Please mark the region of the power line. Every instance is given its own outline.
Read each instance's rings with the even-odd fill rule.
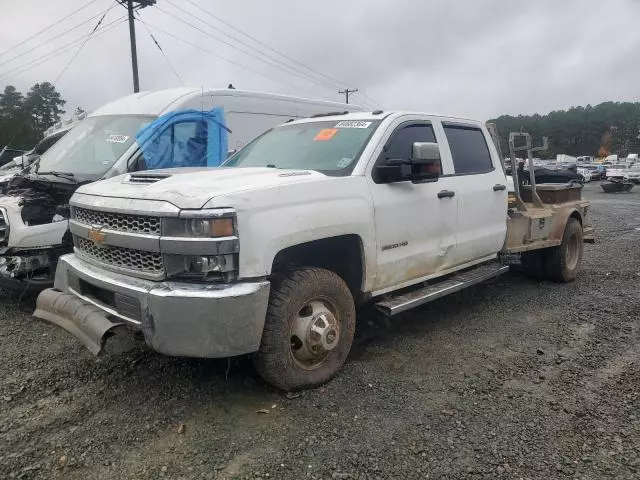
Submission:
[[[184,0],[206,14],[235,31],[245,36],[254,42],[271,51],[281,56],[291,62],[332,82],[333,82],[332,88],[342,88],[346,83],[307,65],[262,41],[222,18],[212,13],[208,10],[199,5],[192,0]],[[358,92],[375,105],[381,108],[381,104],[366,94],[362,91]]]
[[[70,66],[76,58],[80,52],[96,31],[100,26],[105,18],[117,3],[116,0],[110,8],[106,10],[91,32],[83,42],[70,60],[62,70],[58,76],[53,83],[55,85]]]
[[[184,83],[181,77],[173,66],[166,54],[153,34],[150,29],[148,25],[143,21],[138,12],[136,12],[137,20],[141,22],[147,31],[152,40],[162,54],[170,68],[182,86],[184,86]]]
[[[170,0],[165,1],[182,12],[192,17],[216,31],[242,45],[275,62],[280,65],[275,65],[270,62],[266,62],[269,65],[278,68],[285,68],[295,75],[331,90],[335,89],[334,85],[330,84],[323,80],[319,80],[311,76],[305,71],[290,65],[278,58],[272,55],[266,53],[244,41],[207,22],[194,14],[177,5]],[[262,58],[258,58],[253,54],[237,47],[223,40],[218,40],[237,50],[264,62]],[[162,11],[159,7],[158,9]]]
[[[75,10],[66,16],[54,23],[36,33],[24,40],[1,52],[0,53],[0,57],[6,53],[15,49],[24,44],[48,30],[61,23],[65,20],[73,16],[82,10],[89,6],[98,1],[99,0],[91,0],[86,4],[79,8]]]
[[[202,7],[191,0],[185,0],[189,3],[223,24],[247,37],[267,49],[302,67],[335,83],[334,88],[337,86],[345,85],[345,83],[321,72],[301,62],[270,46],[264,42],[249,34],[225,20]]]
[[[48,44],[57,39],[71,32],[72,31],[84,26],[89,22],[94,19],[99,17],[109,10],[109,8],[103,12],[97,14],[91,17],[63,32],[33,47],[2,62],[0,62],[0,66],[4,65],[33,51],[43,46]]]
[[[288,86],[297,90],[301,90],[300,87],[266,74],[247,66],[228,58],[211,51],[195,43],[190,42],[181,38],[154,25],[148,24],[151,28],[186,44],[192,47],[203,51],[234,65],[275,82]]]
[[[366,94],[366,93],[362,91],[358,92],[366,99],[370,101],[375,106],[380,109],[383,108],[381,104]]]
[[[114,2],[114,4],[108,9],[104,13],[85,40],[82,43],[79,48],[75,53],[70,60],[64,67],[54,81],[53,84],[55,86],[62,76],[67,70],[73,62],[85,45],[93,35],[100,26],[107,15],[111,10],[118,2]],[[12,143],[18,135],[28,120],[28,117],[25,117],[13,136],[7,144],[8,145]]]
[[[10,70],[0,74],[0,81],[2,81],[13,76],[21,74],[34,68],[54,58],[69,52],[81,43],[86,37],[91,36],[91,34],[87,34],[47,54],[32,60]],[[92,37],[94,38],[111,30],[126,20],[125,15],[107,24],[98,30],[98,32]]]
[[[194,29],[204,34],[213,39],[249,56],[265,64],[280,70],[283,70],[281,66],[266,60],[257,55],[256,55],[251,52],[244,50],[229,42],[214,35],[207,31],[202,29],[186,20],[176,15],[166,11],[159,7],[156,7],[156,9]],[[292,70],[286,72],[301,78],[306,81],[310,81],[309,77],[303,76]],[[188,14],[194,16],[189,12],[185,12]],[[325,87],[331,89],[333,87]],[[310,80],[316,83],[313,79]]]
[[[75,39],[48,53],[12,68],[0,74],[0,80],[5,78],[9,75],[10,76],[25,67],[29,67],[27,70],[34,66],[44,63],[50,59],[72,50],[74,48],[80,44],[90,34],[86,34]],[[107,24],[100,29],[101,32],[117,23],[126,18],[123,16]]]

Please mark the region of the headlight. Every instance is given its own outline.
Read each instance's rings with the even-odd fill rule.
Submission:
[[[184,257],[184,272],[189,273],[205,274],[212,272],[222,272],[222,273],[234,271],[236,268],[236,264],[235,255],[220,255],[218,256],[188,256]]]
[[[235,221],[234,217],[222,217],[218,218],[176,218],[164,219],[163,224],[163,236],[202,238],[207,238],[230,237],[235,235]]]

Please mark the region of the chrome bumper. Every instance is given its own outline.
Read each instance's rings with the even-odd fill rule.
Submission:
[[[183,282],[156,282],[105,271],[89,264],[72,254],[61,257],[58,263],[54,289],[45,290],[38,298],[34,316],[57,325],[74,335],[95,355],[103,349],[106,336],[118,326],[125,325],[131,329],[141,331],[147,344],[153,349],[167,355],[211,358],[234,356],[258,351],[266,314],[270,285],[268,281],[227,284],[195,284]]]

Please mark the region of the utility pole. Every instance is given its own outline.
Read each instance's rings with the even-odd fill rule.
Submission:
[[[138,93],[140,89],[139,84],[137,53],[136,42],[134,18],[134,11],[155,4],[157,0],[118,0],[128,11],[128,15],[130,39],[131,58],[132,64],[133,81],[134,93]]]
[[[337,93],[342,94],[344,94],[346,98],[346,104],[349,104],[349,97],[350,93],[357,93],[358,91],[358,89],[353,89],[351,90],[347,88],[344,90],[342,90]]]

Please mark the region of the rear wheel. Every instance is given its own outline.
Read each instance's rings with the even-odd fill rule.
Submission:
[[[545,262],[545,276],[550,280],[563,283],[575,280],[581,264],[583,253],[583,234],[582,227],[579,221],[571,217],[566,224],[561,245],[549,249]]]
[[[280,389],[288,391],[317,386],[330,380],[344,364],[350,350],[354,335],[356,318],[354,301],[347,285],[336,273],[320,268],[305,268],[289,272],[281,279],[273,283],[260,349],[253,357],[253,363],[258,373],[270,384]]]

